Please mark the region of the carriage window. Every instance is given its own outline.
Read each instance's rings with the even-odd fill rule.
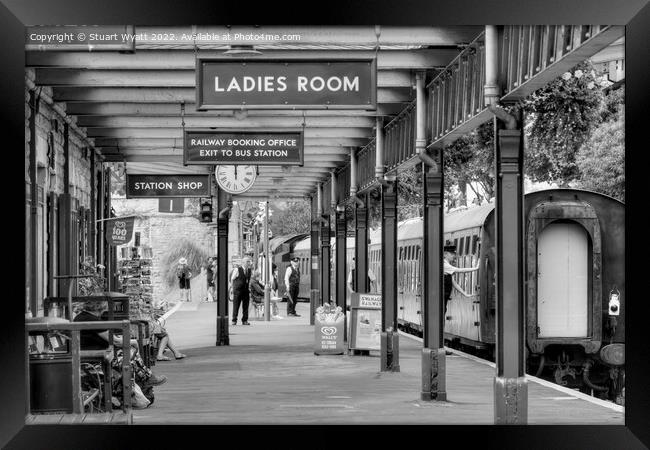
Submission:
[[[460,238],[460,244],[458,248],[457,246],[458,251],[458,255],[462,255],[464,252],[463,253],[464,245],[465,238],[463,237]]]
[[[477,249],[478,235],[473,235],[472,238],[472,254],[475,255],[477,254]]]
[[[458,249],[458,238],[454,239],[454,247],[455,245]]]
[[[470,236],[467,236],[465,242],[465,249],[464,253],[465,255],[469,254],[470,246]]]

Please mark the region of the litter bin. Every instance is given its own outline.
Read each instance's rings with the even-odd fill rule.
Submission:
[[[331,354],[344,354],[344,331],[345,315],[340,307],[334,307],[328,303],[317,308],[315,313],[314,328],[315,335],[314,348],[315,355]]]
[[[68,342],[57,333],[45,332],[39,332],[29,334],[29,373],[30,395],[30,413],[69,413],[73,412],[72,377],[72,357]],[[27,319],[27,322],[42,323],[49,323],[68,322],[67,320],[56,318],[40,317]]]

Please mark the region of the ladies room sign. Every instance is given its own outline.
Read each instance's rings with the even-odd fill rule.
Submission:
[[[376,59],[338,59],[334,60],[298,59],[264,59],[202,58],[196,59],[197,93],[196,109],[201,110],[208,109],[271,108],[276,109],[300,107],[304,109],[359,109],[372,110],[376,109]]]

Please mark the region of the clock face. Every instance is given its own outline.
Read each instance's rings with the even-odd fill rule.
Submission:
[[[251,188],[256,178],[256,171],[254,166],[242,165],[220,165],[215,167],[215,174],[216,180],[221,189],[232,194],[240,194],[245,192]]]

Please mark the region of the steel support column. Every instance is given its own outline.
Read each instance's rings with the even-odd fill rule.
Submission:
[[[319,230],[319,225],[317,209],[317,200],[313,195],[311,198],[311,237],[310,244],[311,262],[310,266],[311,270],[310,308],[310,325],[314,325],[314,317],[316,308],[316,304],[320,302],[319,298],[320,294],[319,285],[319,246],[318,242]]]
[[[368,232],[367,228],[368,220],[368,203],[369,201],[368,194],[364,194],[360,203],[364,205],[356,204],[355,209],[355,238],[356,242],[355,249],[355,274],[353,278],[353,291],[361,293],[367,293],[369,289],[368,282]]]
[[[30,113],[29,123],[30,141],[29,175],[30,177],[30,234],[28,238],[30,240],[29,269],[31,271],[29,291],[29,305],[32,315],[36,318],[38,311],[38,297],[37,293],[38,289],[38,226],[37,222],[38,218],[38,192],[37,173],[36,122],[38,111],[39,100],[36,96],[35,91],[31,90],[29,95]]]
[[[73,243],[78,237],[73,235],[73,199],[69,189],[70,183],[70,160],[69,137],[69,125],[64,122],[64,133],[63,154],[64,158],[63,175],[63,193],[59,195],[58,217],[59,219],[58,229],[59,235],[59,254],[58,275],[76,275],[78,272],[78,268],[73,267],[74,256],[73,251],[74,247]],[[67,295],[70,283],[74,283],[73,279],[61,279],[58,284],[59,286],[59,295]],[[73,286],[72,295],[76,295],[76,286]],[[105,266],[110,272],[110,263]],[[110,284],[110,277],[108,280]]]
[[[335,277],[336,285],[336,305],[340,307],[345,314],[347,309],[346,294],[346,252],[347,230],[346,211],[345,206],[337,206],[336,211],[336,273]],[[344,321],[344,341],[347,341],[347,323]]]
[[[96,265],[97,263],[96,233],[97,227],[97,223],[96,202],[97,194],[96,190],[97,186],[96,175],[96,161],[97,157],[94,148],[90,150],[90,173],[91,177],[90,184],[91,187],[90,192],[90,215],[88,239],[90,246],[90,253]]]
[[[422,303],[424,326],[422,360],[422,386],[421,399],[426,400],[447,401],[446,386],[446,364],[443,333],[444,327],[443,276],[442,264],[443,260],[443,186],[444,186],[442,149],[435,149],[428,155],[436,166],[425,165],[423,170],[424,182],[423,264],[423,291]]]
[[[321,299],[320,304],[329,303],[330,301],[331,279],[331,271],[330,252],[331,248],[330,239],[330,214],[321,214],[322,220],[320,226],[321,254]]]
[[[497,350],[496,361],[497,371],[494,383],[495,407],[495,424],[527,424],[528,391],[525,376],[525,309],[523,287],[524,279],[523,216],[523,140],[521,112],[518,117],[511,119],[507,129],[502,129],[502,122],[495,119],[495,158],[497,166],[495,215],[495,239],[497,259],[496,306],[496,336]]]
[[[397,323],[397,180],[395,176],[390,179],[382,180],[382,240],[381,244],[382,250],[382,321],[380,371],[400,372],[399,359],[399,337]]]
[[[228,287],[229,281],[228,258],[228,228],[230,213],[232,202],[227,193],[217,187],[217,203],[219,212],[217,220],[217,290],[217,310],[216,333],[216,346],[229,345],[229,334]]]

